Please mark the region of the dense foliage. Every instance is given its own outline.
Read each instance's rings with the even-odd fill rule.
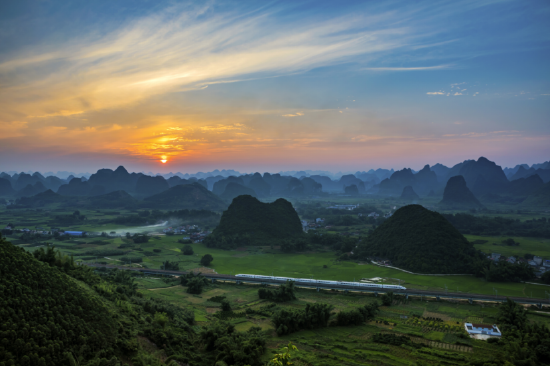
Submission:
[[[204,266],[209,266],[212,261],[214,260],[213,256],[209,254],[206,254],[202,257],[201,258],[200,263]]]
[[[98,355],[109,357],[113,355],[113,348],[117,342],[118,323],[115,317],[96,296],[84,291],[58,268],[69,271],[76,270],[68,260],[62,263],[51,247],[41,252],[36,256],[47,263],[42,263],[23,250],[0,238],[0,317],[2,321],[0,332],[0,364],[39,365],[58,365],[67,364],[67,353],[88,359]]]
[[[216,322],[201,329],[199,336],[200,338],[200,346],[203,351],[203,360],[204,364],[213,365],[243,365],[258,366],[263,364],[260,359],[266,349],[266,342],[264,337],[261,333],[261,328],[257,327],[252,327],[246,332],[236,332],[234,325],[224,322]]]
[[[545,216],[538,219],[534,219],[522,221],[518,219],[511,219],[500,217],[476,216],[464,213],[459,213],[455,214],[442,214],[457,230],[464,234],[468,234],[484,236],[498,236],[502,235],[511,236],[539,237],[550,238],[550,222]]]
[[[276,329],[277,335],[283,335],[292,333],[304,329],[312,329],[324,327],[327,327],[334,306],[327,304],[316,303],[314,304],[307,304],[305,310],[281,309],[273,313],[272,317],[272,321]]]
[[[282,302],[294,300],[296,299],[295,290],[295,285],[294,281],[288,281],[284,284],[282,284],[276,289],[270,289],[262,288],[258,290],[258,294],[260,299],[266,299],[271,300],[277,302]]]
[[[187,244],[182,249],[182,254],[185,255],[192,255],[194,254],[194,250],[193,250],[192,246]]]
[[[421,344],[417,344],[411,341],[410,337],[404,335],[388,334],[379,333],[373,335],[372,340],[377,343],[388,344],[396,346],[400,346],[404,344],[416,348],[420,348],[424,346]]]
[[[426,209],[419,205],[408,205],[399,209],[360,244],[358,250],[358,257],[378,257],[384,259],[390,259],[395,266],[419,273],[471,273],[471,262],[479,256],[472,244],[440,214]]]
[[[231,248],[244,245],[265,244],[265,240],[270,241],[277,239],[295,238],[303,235],[302,227],[298,216],[291,203],[284,199],[279,199],[271,203],[263,203],[251,196],[246,195],[235,198],[227,210],[223,212],[219,226],[203,241],[208,247]],[[233,239],[237,237],[244,238],[248,238],[248,243],[240,243]]]
[[[480,259],[473,262],[473,272],[476,277],[481,277],[491,282],[517,282],[530,280],[536,277],[533,267],[529,266],[528,264],[519,262],[514,264],[512,264],[506,261],[500,261],[496,262],[485,259]]]
[[[183,286],[187,286],[187,293],[198,294],[202,293],[203,289],[208,283],[206,278],[199,272],[196,274],[193,272],[189,272],[185,275],[180,276],[180,284]]]
[[[498,343],[503,346],[506,353],[506,360],[514,365],[537,365],[550,364],[550,330],[545,324],[531,323],[527,322],[527,312],[524,307],[509,299],[500,306],[497,320],[503,335],[502,339]]]
[[[341,311],[337,314],[336,319],[336,323],[341,326],[354,325],[360,325],[366,321],[374,319],[379,310],[378,308],[379,306],[377,302],[373,302],[362,307],[348,311]]]

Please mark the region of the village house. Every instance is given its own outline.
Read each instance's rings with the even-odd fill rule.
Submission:
[[[536,256],[534,256],[533,260],[536,264],[540,266],[541,264],[542,266],[542,262],[544,260],[540,257]]]
[[[498,336],[500,337],[502,335],[499,329],[496,325],[481,324],[471,323],[465,323],[465,328],[467,332],[471,335],[481,334],[484,335]]]
[[[494,261],[498,261],[500,259],[501,255],[502,254],[496,253],[491,253],[491,256],[487,258]]]
[[[352,210],[360,206],[358,204],[356,205],[335,205],[327,208],[332,209],[351,210]]]

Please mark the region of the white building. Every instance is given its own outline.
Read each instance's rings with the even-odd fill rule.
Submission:
[[[498,336],[500,337],[502,335],[500,331],[496,325],[480,324],[469,323],[465,323],[465,328],[467,332],[471,335],[478,334],[494,336]]]

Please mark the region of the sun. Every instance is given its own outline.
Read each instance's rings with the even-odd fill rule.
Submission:
[[[166,156],[162,156],[160,161],[164,164],[167,162],[167,157]]]

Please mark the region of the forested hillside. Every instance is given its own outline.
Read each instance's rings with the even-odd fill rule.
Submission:
[[[114,355],[114,348],[120,339],[119,332],[120,325],[113,314],[97,296],[83,288],[56,267],[52,267],[35,259],[23,250],[0,238],[0,317],[2,321],[2,327],[0,331],[0,361],[4,361],[6,365],[12,364],[23,365],[58,365],[67,364],[69,354],[89,359],[98,354],[109,358]],[[67,268],[71,267],[71,263],[67,262]]]
[[[129,272],[113,270],[98,271],[99,275],[91,268],[75,265],[72,258],[64,256],[52,247],[41,248],[31,255],[0,237],[0,365],[41,365],[118,366],[131,364],[135,366],[165,365],[170,366],[185,365],[213,365],[222,359],[227,365],[262,365],[261,358],[265,351],[265,336],[256,327],[246,332],[237,332],[234,326],[221,321],[203,325],[198,332],[192,326],[194,322],[194,313],[192,309],[176,306],[162,300],[144,299],[136,289],[133,277]],[[148,347],[143,347],[140,337],[147,344],[151,344],[159,351],[155,353]]]
[[[220,223],[216,228],[211,235],[206,238],[205,242],[208,246],[227,247],[253,244],[259,242],[267,240],[296,238],[304,234],[303,233],[299,217],[297,213],[290,202],[282,198],[270,203],[263,203],[251,196],[247,195],[243,195],[235,198],[227,210],[223,212]]]
[[[384,259],[390,259],[395,266],[419,273],[471,273],[471,266],[472,260],[478,257],[473,245],[439,213],[428,210],[419,205],[408,205],[399,209],[387,220],[380,226],[360,245],[358,251],[360,257],[380,257]]]

